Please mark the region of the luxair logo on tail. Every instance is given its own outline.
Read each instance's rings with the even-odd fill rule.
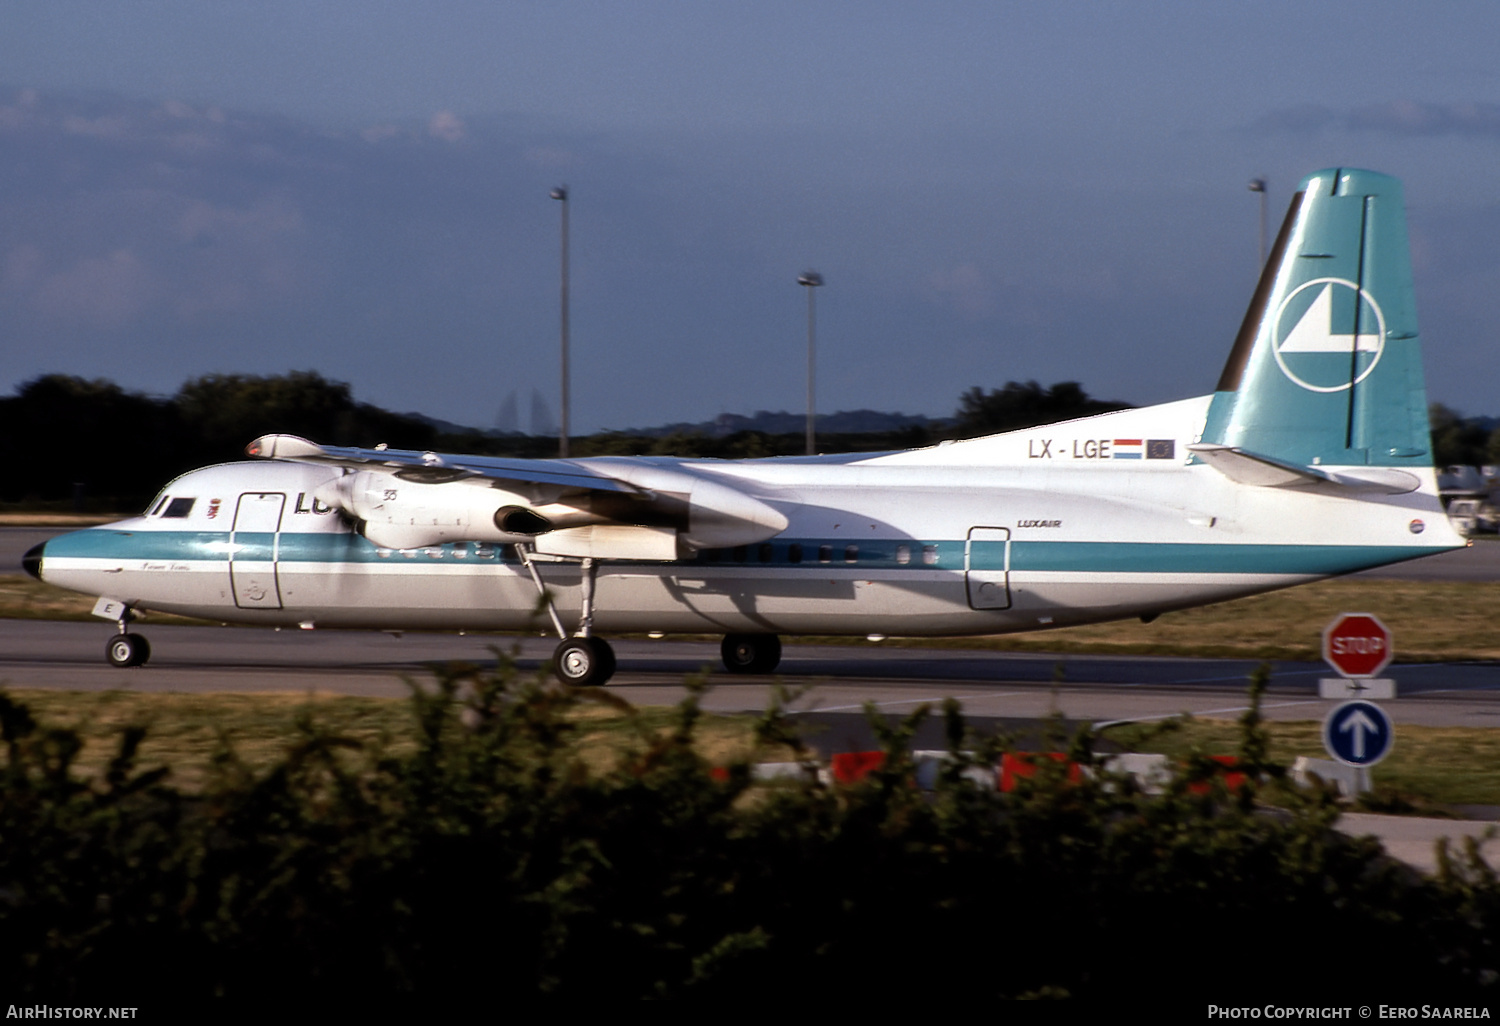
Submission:
[[[1352,282],[1341,278],[1317,278],[1301,284],[1282,301],[1273,325],[1275,358],[1284,374],[1296,384],[1311,391],[1327,393],[1345,390],[1369,377],[1384,352],[1385,324],[1383,312],[1370,294]]]

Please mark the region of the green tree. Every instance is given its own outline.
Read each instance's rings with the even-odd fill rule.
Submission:
[[[215,459],[229,459],[241,454],[246,443],[267,432],[296,434],[324,444],[373,446],[383,441],[394,448],[430,449],[437,433],[431,426],[354,400],[348,383],[328,381],[315,371],[296,371],[277,376],[209,375],[185,382],[173,400],[183,421]]]
[[[1000,389],[987,392],[976,386],[962,393],[957,414],[960,434],[966,437],[1008,431],[1129,408],[1129,403],[1093,399],[1075,382],[1058,382],[1046,390],[1033,379],[1024,383],[1009,381]]]
[[[1478,418],[1466,418],[1460,413],[1440,403],[1433,403],[1428,406],[1435,464],[1440,467],[1452,465],[1478,465],[1488,462],[1492,451],[1500,455],[1493,433],[1487,430]]]

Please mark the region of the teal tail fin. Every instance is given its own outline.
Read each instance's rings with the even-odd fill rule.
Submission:
[[[1286,464],[1403,467],[1431,466],[1431,447],[1402,191],[1397,179],[1367,171],[1341,168],[1317,172],[1303,179],[1289,209],[1209,409],[1201,442],[1226,446]]]

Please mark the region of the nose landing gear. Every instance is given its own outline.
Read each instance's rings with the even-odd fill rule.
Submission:
[[[111,665],[121,668],[128,668],[144,665],[150,658],[151,648],[147,639],[141,635],[128,633],[128,623],[133,617],[132,610],[127,606],[121,610],[118,621],[119,633],[109,639],[106,649],[106,659]]]
[[[110,639],[106,649],[106,658],[111,665],[121,668],[127,668],[143,665],[149,660],[151,649],[146,637],[136,634],[119,634]]]

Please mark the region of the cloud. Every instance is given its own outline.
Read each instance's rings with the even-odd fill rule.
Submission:
[[[56,271],[35,276],[32,291],[35,304],[55,321],[105,329],[118,328],[134,320],[154,299],[156,291],[154,277],[142,260],[130,249],[119,249],[105,256],[84,258]]]
[[[1447,135],[1476,138],[1500,139],[1500,104],[1466,101],[1462,102],[1436,103],[1407,100],[1393,101],[1366,105],[1340,112],[1318,104],[1304,104],[1275,110],[1257,120],[1252,127],[1255,131],[1271,134],[1315,134],[1329,129],[1362,132],[1376,132],[1398,137],[1428,137]]]
[[[89,118],[73,115],[63,119],[62,127],[64,132],[73,135],[88,136],[104,139],[120,139],[126,136],[129,125],[128,119],[121,116],[103,116],[95,118]]]
[[[434,113],[429,120],[427,128],[429,136],[448,142],[456,142],[464,138],[466,131],[463,121],[456,115],[450,111],[445,110]]]
[[[1500,104],[1472,102],[1452,103],[1421,103],[1413,101],[1395,101],[1388,103],[1357,108],[1349,116],[1350,128],[1381,131],[1399,135],[1418,135],[1425,136],[1447,134],[1500,138]]]
[[[994,283],[975,263],[967,262],[952,267],[935,270],[927,276],[926,284],[930,294],[941,302],[971,318],[979,318],[993,312],[996,288]]]
[[[39,95],[35,89],[28,88],[20,91],[17,95],[15,104],[0,104],[0,129],[12,129],[19,128],[31,121],[38,105]]]
[[[554,147],[542,146],[534,146],[526,149],[522,157],[527,163],[540,167],[552,169],[568,167],[574,163],[576,158],[574,153],[568,150]]]
[[[1307,103],[1272,111],[1256,121],[1252,127],[1256,130],[1267,133],[1313,133],[1328,127],[1338,120],[1338,115],[1325,106]]]

